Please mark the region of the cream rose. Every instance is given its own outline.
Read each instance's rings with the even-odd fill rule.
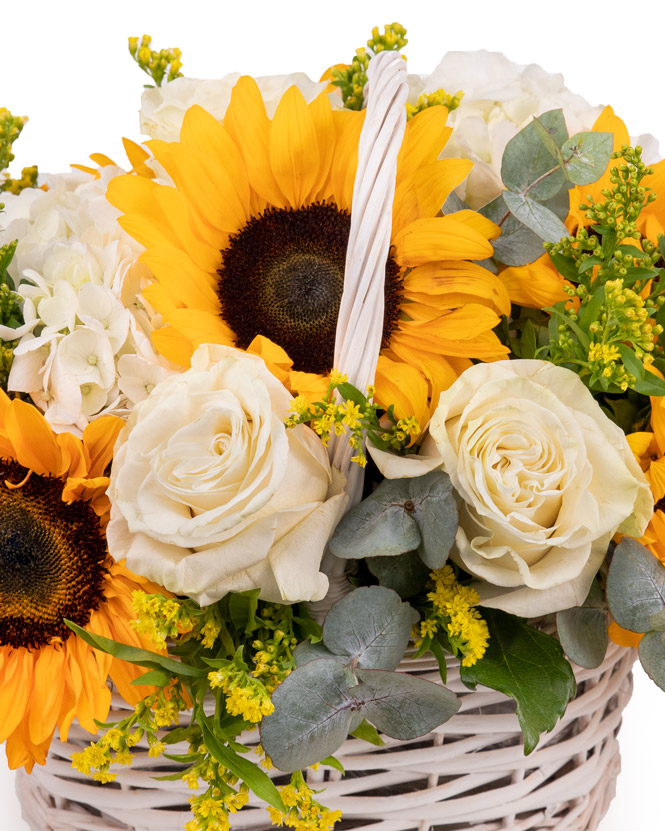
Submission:
[[[461,500],[460,523],[452,556],[462,567],[484,582],[477,585],[483,604],[530,618],[582,604],[615,531],[640,537],[652,515],[653,503],[647,481],[634,459],[623,432],[607,418],[575,373],[539,360],[516,360],[476,365],[466,371],[442,396],[430,425],[430,436]]]
[[[146,400],[136,406],[117,442],[109,489],[113,509],[107,532],[109,550],[116,559],[126,558],[130,569],[206,606],[229,592],[260,588],[263,599],[285,603],[321,599],[327,592],[328,578],[318,571],[323,551],[347,500],[338,481],[334,482],[327,454],[319,438],[305,426],[287,429],[282,421],[289,411],[290,394],[266,368],[262,359],[229,347],[203,344],[193,355],[191,369],[158,382]]]

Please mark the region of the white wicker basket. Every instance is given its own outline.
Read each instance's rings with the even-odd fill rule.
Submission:
[[[595,670],[575,669],[579,692],[563,717],[532,754],[525,757],[513,702],[502,694],[480,687],[471,692],[460,683],[457,662],[450,660],[448,686],[462,698],[460,713],[428,735],[415,741],[402,742],[387,738],[382,748],[357,740],[348,740],[336,755],[346,770],[344,778],[334,769],[309,770],[311,784],[326,788],[320,799],[326,806],[344,812],[337,831],[397,831],[439,829],[443,831],[481,831],[554,829],[558,831],[595,831],[613,798],[620,761],[617,737],[622,711],[631,696],[634,652],[611,644],[603,665]],[[101,785],[72,770],[69,755],[87,744],[91,737],[78,727],[72,727],[69,743],[53,742],[46,767],[36,766],[32,774],[18,773],[17,786],[25,820],[33,831],[181,831],[190,816],[186,800],[193,794],[181,781],[157,781],[151,777],[178,770],[178,765],[167,760],[148,758],[147,746],[140,747],[133,768],[120,770],[116,783]],[[254,797],[245,809],[233,817],[233,827],[251,829],[270,828],[269,817]],[[422,659],[415,663],[406,659],[400,667],[436,681],[439,672],[430,660]],[[122,718],[128,707],[116,696],[111,718]],[[256,732],[245,737],[249,745],[259,740]],[[185,746],[174,745],[174,752],[185,752]]]

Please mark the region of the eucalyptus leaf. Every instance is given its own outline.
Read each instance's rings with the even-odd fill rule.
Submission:
[[[568,138],[563,112],[559,109],[547,112],[539,116],[539,125],[532,121],[507,143],[502,159],[501,176],[504,186],[517,193],[523,193],[529,188],[531,197],[543,200],[553,197],[564,185],[565,176],[558,162],[550,151],[551,143],[544,143],[542,136],[543,129],[547,132],[556,146],[561,147]]]
[[[604,660],[608,644],[608,617],[607,612],[601,609],[580,607],[575,607],[557,613],[556,618],[557,628],[562,647],[570,659],[580,666],[587,668],[594,668],[600,665]]]
[[[408,598],[422,591],[429,578],[429,570],[422,560],[418,553],[414,551],[405,553],[394,557],[373,557],[366,560],[367,567],[374,576],[378,579],[380,584],[396,592],[404,599]]]
[[[414,517],[422,539],[418,550],[423,561],[429,568],[435,569],[443,567],[447,560],[449,552],[455,540],[458,524],[458,511],[450,478],[446,473],[440,470],[434,470],[428,474],[408,480],[408,489]]]
[[[376,728],[392,738],[407,740],[422,736],[449,719],[458,711],[461,703],[454,693],[439,684],[407,674],[377,670],[358,670],[356,674],[361,684],[351,692],[362,704],[362,713]]]
[[[387,480],[382,481],[373,493],[358,505],[346,513],[338,525],[334,534],[329,543],[330,550],[335,556],[346,559],[356,559],[375,556],[395,556],[418,548],[421,542],[421,536],[414,518],[403,508],[409,497],[409,479]]]
[[[164,655],[117,642],[99,635],[87,631],[71,621],[65,620],[67,626],[89,645],[98,650],[124,661],[156,670],[162,669],[171,673],[173,677],[182,677],[201,678],[207,676],[207,670],[193,667],[175,660]]]
[[[592,132],[582,132],[572,136],[562,145],[562,152],[565,160],[564,165],[569,179],[576,185],[587,185],[597,181],[604,173],[609,163],[613,148],[613,137],[612,133]]]
[[[500,195],[480,209],[479,213],[499,225],[502,233],[493,243],[494,252],[493,256],[496,261],[510,266],[518,266],[528,264],[539,258],[544,252],[542,239],[535,234],[513,216],[508,209],[501,195]]]
[[[561,220],[549,209],[532,197],[509,191],[505,191],[501,194],[507,207],[516,218],[544,241],[556,243],[563,237],[568,236],[568,230]]]
[[[615,549],[608,575],[606,591],[610,611],[619,625],[630,631],[638,633],[648,632],[651,627],[650,617],[665,608],[665,567],[641,544],[632,538],[624,537]]]
[[[322,658],[334,658],[334,655],[325,646],[322,642],[313,643],[306,639],[297,645],[293,652],[293,656],[296,667],[302,666],[310,661]]]
[[[201,729],[205,746],[214,758],[232,773],[244,781],[247,786],[253,791],[255,795],[283,813],[287,811],[277,789],[270,778],[259,766],[248,759],[242,757],[218,740],[199,710],[197,721]]]
[[[650,616],[650,629],[661,632],[665,632],[665,609]]]
[[[341,656],[350,667],[386,669],[391,670],[397,667],[406,650],[410,635],[413,611],[410,605],[402,601],[395,592],[380,586],[361,587],[335,603],[330,610],[325,620],[323,630],[323,641],[326,647],[337,656]]]
[[[463,210],[470,210],[470,207],[452,190],[446,199],[441,209],[443,215],[445,215]]]
[[[560,643],[554,638],[529,626],[519,618],[499,610],[484,608],[482,613],[488,625],[490,635],[489,644],[484,656],[474,666],[461,668],[461,679],[468,686],[474,687],[479,683],[508,695],[516,701],[516,711],[524,737],[524,750],[527,755],[536,748],[541,733],[552,730],[558,719],[562,717],[570,700],[574,697],[576,686],[572,668],[564,656]]]
[[[661,689],[665,690],[665,644],[663,641],[663,633],[655,631],[648,631],[641,640],[638,649],[638,653],[640,661],[646,673]]]
[[[326,658],[307,663],[295,669],[274,691],[272,698],[275,709],[273,713],[264,717],[260,725],[261,744],[276,766],[286,772],[304,768],[336,752],[345,740],[350,728],[353,716],[361,707],[349,692],[357,684],[352,672],[336,660]]]

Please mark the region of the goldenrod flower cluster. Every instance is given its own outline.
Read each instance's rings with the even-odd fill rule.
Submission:
[[[380,405],[369,402],[376,390],[370,385],[365,396],[349,383],[345,375],[332,370],[328,390],[324,399],[310,404],[303,395],[295,396],[290,405],[293,413],[284,420],[287,428],[306,423],[320,436],[324,445],[329,443],[331,435],[341,436],[348,431],[348,444],[357,451],[351,460],[364,468],[367,463],[363,442],[365,434],[375,445],[385,449],[390,448],[396,451],[402,451],[420,435],[421,430],[416,418],[395,419],[390,406],[382,419],[379,415]],[[343,400],[337,402],[334,395],[336,389]],[[351,393],[352,398],[343,398]]]
[[[14,116],[7,108],[0,108],[0,171],[4,171],[15,158],[12,149],[14,143],[18,138],[29,118]],[[0,176],[0,192],[20,193],[23,189],[36,186],[38,173],[37,165],[23,168],[20,179],[12,179],[6,172]]]
[[[201,640],[205,648],[212,648],[221,630],[221,624],[218,613],[214,607],[201,608],[192,601],[166,597],[162,595],[150,595],[136,590],[132,595],[132,604],[137,617],[131,624],[138,632],[148,638],[159,648],[165,648],[167,639],[174,639],[184,634],[191,633],[191,637]]]
[[[472,666],[484,656],[489,640],[489,631],[486,623],[475,607],[479,600],[477,592],[472,588],[460,585],[451,566],[447,565],[430,573],[430,577],[434,584],[433,590],[426,595],[432,606],[431,612],[421,621],[419,628],[420,644],[423,638],[433,638],[439,630],[444,632],[456,655],[462,655],[462,665],[467,667]]]
[[[185,824],[185,831],[218,831],[229,828],[228,814],[238,812],[247,804],[249,797],[249,787],[243,782],[237,788],[233,787],[238,785],[238,778],[208,754],[205,759],[185,773],[182,778],[191,789],[199,788],[199,777],[209,784],[205,792],[190,799],[190,803],[193,819]]]
[[[255,666],[251,674],[256,678],[261,679],[270,693],[289,675],[294,666],[293,651],[298,644],[298,640],[293,633],[291,611],[284,612],[287,607],[276,605],[267,605],[261,610],[262,623],[266,630],[262,637],[254,640],[251,647],[256,650],[251,656]]]
[[[149,756],[156,757],[162,754],[167,747],[157,734],[158,730],[178,723],[179,713],[188,708],[179,683],[166,689],[162,689],[142,699],[135,707],[134,713],[110,727],[102,737],[82,751],[72,754],[72,766],[81,773],[103,783],[113,781],[118,775],[109,771],[112,764],[131,765],[133,760],[132,749],[145,737],[149,746]]]
[[[461,90],[452,95],[442,89],[433,92],[421,94],[417,100],[416,104],[406,104],[407,116],[408,121],[417,114],[430,107],[435,106],[445,106],[450,111],[456,109],[460,104],[464,94]]]
[[[318,803],[314,798],[314,793],[305,782],[301,771],[297,771],[292,775],[290,784],[280,788],[280,793],[287,810],[285,814],[270,805],[267,809],[273,825],[290,827],[298,831],[330,831],[341,818],[341,811],[332,811]]]
[[[226,661],[223,666],[208,673],[208,679],[211,689],[220,688],[226,696],[226,711],[232,715],[238,715],[251,724],[256,724],[275,710],[265,685],[259,680],[253,677],[245,670],[239,667],[232,661]]]
[[[142,38],[134,37],[128,37],[129,52],[142,70],[152,78],[157,86],[161,86],[166,75],[166,81],[169,82],[183,75],[180,71],[182,65],[181,58],[182,54],[180,49],[176,48],[163,49],[158,52],[151,49],[152,38],[145,33]]]
[[[364,88],[367,81],[367,68],[372,55],[382,51],[398,51],[407,44],[406,29],[398,23],[385,25],[383,34],[379,33],[378,27],[373,27],[372,36],[367,42],[367,50],[363,47],[357,49],[351,65],[345,69],[334,68],[332,72],[333,84],[341,89],[344,105],[347,109],[361,110],[364,102]]]

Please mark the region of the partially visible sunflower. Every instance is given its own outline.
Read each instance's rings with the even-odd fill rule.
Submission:
[[[108,191],[108,199],[125,214],[119,220],[124,229],[147,248],[141,258],[156,278],[143,294],[166,324],[152,334],[156,346],[168,359],[187,367],[194,348],[205,342],[227,344],[257,352],[292,390],[312,395],[323,393],[333,361],[336,322],[342,291],[359,136],[365,113],[333,110],[325,92],[308,105],[294,86],[283,95],[271,122],[254,80],[244,76],[235,86],[223,125],[196,105],[185,116],[179,142],[150,141],[146,145],[173,185],[141,174],[115,178]],[[472,164],[464,160],[437,160],[450,132],[445,107],[433,107],[409,121],[398,160],[391,247],[386,269],[383,345],[376,381],[378,401],[393,403],[392,388],[402,387],[398,414],[427,419],[429,405],[474,359],[493,360],[508,356],[493,330],[502,314],[509,313],[509,297],[500,279],[473,261],[489,257],[499,228],[472,210],[440,216],[445,197],[467,176]],[[143,170],[140,159],[133,159],[134,170]]]
[[[96,719],[104,721],[109,711],[111,694],[105,682],[110,675],[124,699],[135,704],[149,690],[130,684],[143,670],[96,651],[72,634],[63,622],[66,617],[95,633],[130,644],[155,650],[129,626],[134,616],[130,598],[133,590],[160,591],[159,587],[135,576],[109,558],[104,533],[110,505],[105,493],[108,479],[104,474],[111,459],[113,446],[123,421],[110,416],[96,420],[85,429],[82,440],[68,433],[54,434],[41,413],[33,406],[18,400],[11,401],[0,389],[0,742],[5,740],[9,767],[31,770],[35,762],[43,764],[56,727],[64,741],[75,717],[88,732],[97,732]]]

